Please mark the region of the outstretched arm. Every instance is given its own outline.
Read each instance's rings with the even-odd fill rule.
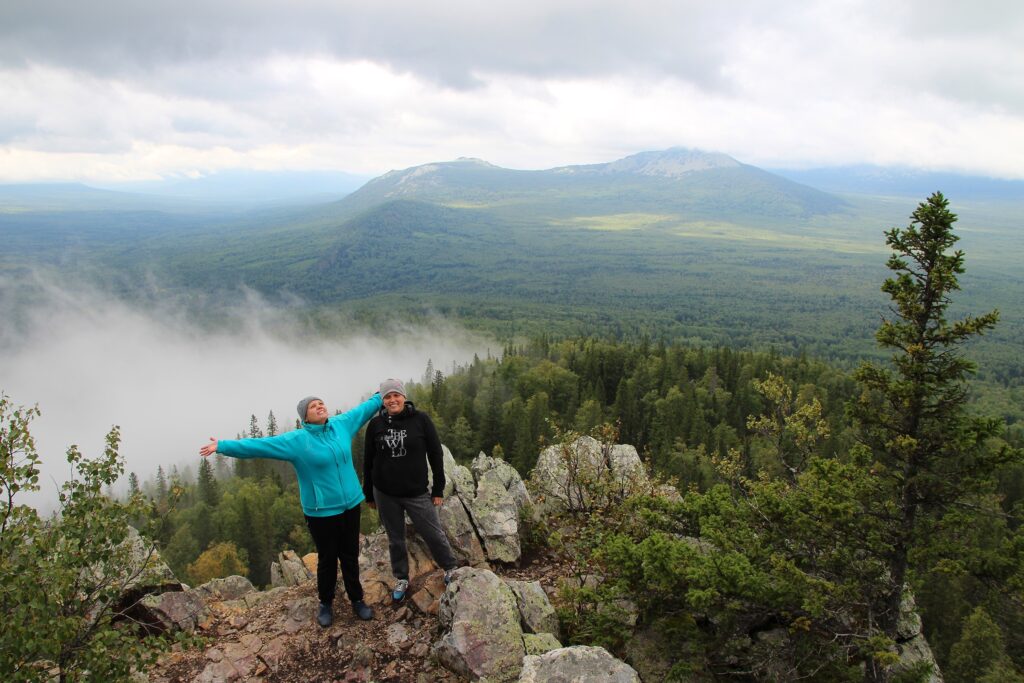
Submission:
[[[237,439],[224,439],[218,440],[211,437],[211,442],[202,447],[199,453],[205,457],[215,452],[226,456],[245,459],[259,457],[287,461],[293,461],[302,451],[301,440],[303,432],[298,430],[267,437]]]
[[[354,436],[383,406],[383,403],[379,393],[375,393],[370,399],[341,414],[329,418],[330,422],[338,421],[346,425],[346,429]]]

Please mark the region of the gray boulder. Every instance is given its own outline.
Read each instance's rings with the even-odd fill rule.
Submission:
[[[359,558],[360,578],[364,591],[364,600],[369,604],[385,603],[389,598],[392,589],[397,580],[391,572],[387,535],[382,528],[362,539]],[[409,571],[409,579],[414,581],[419,577],[438,569],[425,544],[409,525],[406,530],[406,541]]]
[[[543,511],[567,510],[571,512],[579,512],[606,505],[608,496],[623,497],[651,485],[635,447],[628,445],[603,445],[592,437],[582,436],[573,442],[553,445],[543,450],[531,475],[538,498],[538,508]],[[594,490],[603,492],[595,499]]]
[[[535,634],[550,633],[557,639],[559,632],[559,627],[556,613],[541,585],[538,581],[528,582],[513,580],[506,580],[516,598],[517,605],[521,618],[521,625],[524,633]]]
[[[499,473],[495,469],[484,473],[477,483],[476,494],[472,499],[463,498],[482,543],[486,557],[490,560],[510,563],[518,560],[521,554],[518,532],[518,511],[515,501],[503,484]]]
[[[214,579],[193,589],[204,602],[239,600],[256,591],[252,583],[245,577],[235,575],[227,577]]]
[[[305,565],[300,557],[293,550],[288,550],[279,554],[278,561],[271,564],[271,586],[276,587],[301,585],[315,578],[313,574]]]
[[[461,563],[477,566],[486,564],[486,556],[475,527],[461,497],[455,495],[445,498],[439,509],[439,518],[454,553]]]
[[[916,607],[916,602],[909,586],[905,586],[900,607],[900,619],[897,625],[897,643],[900,659],[895,667],[896,671],[904,671],[922,662],[926,662],[931,665],[931,673],[925,683],[943,683],[944,679],[933,653],[922,631],[922,621]]]
[[[640,683],[640,678],[635,670],[600,647],[574,646],[553,650],[542,655],[525,657],[518,683],[546,683],[557,681],[568,683]]]
[[[129,550],[128,566],[137,568],[138,572],[126,589],[144,593],[157,593],[176,589],[180,590],[183,586],[174,575],[171,569],[162,559],[152,543],[142,537],[135,528],[129,526],[127,536],[122,545]]]
[[[540,655],[560,648],[563,646],[552,633],[541,633],[537,634],[529,633],[524,633],[523,636],[524,645],[527,655]]]
[[[206,604],[198,590],[164,592],[159,595],[148,595],[142,598],[139,604],[140,612],[136,618],[149,627],[161,632],[172,632],[181,631],[192,633],[207,615]]]
[[[516,599],[510,588],[490,570],[463,567],[455,571],[451,583],[441,599],[438,616],[443,633],[432,649],[442,665],[464,678],[475,681],[484,678],[494,683],[515,681],[521,669],[525,650]]]
[[[528,491],[518,472],[513,467],[503,460],[491,457],[481,452],[471,464],[471,470],[477,483],[488,473],[494,472],[492,476],[496,478],[510,495],[515,503],[518,512],[533,504]]]

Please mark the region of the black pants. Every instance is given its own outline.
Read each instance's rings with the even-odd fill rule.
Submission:
[[[343,580],[347,596],[352,603],[363,600],[363,592],[359,579],[358,555],[359,551],[360,505],[341,514],[327,517],[305,517],[318,553],[317,578],[318,593],[320,602],[331,605],[334,599],[337,580],[338,563],[340,559]]]

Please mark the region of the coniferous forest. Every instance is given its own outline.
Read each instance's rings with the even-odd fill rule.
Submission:
[[[966,387],[974,367],[961,344],[999,324],[996,311],[946,318],[965,266],[951,227],[955,219],[938,193],[919,206],[909,227],[887,232],[890,276],[881,286],[892,302],[876,337],[889,362],[866,363],[854,372],[801,354],[691,345],[659,337],[625,340],[540,335],[446,372],[429,364],[410,386],[409,399],[429,413],[456,460],[465,463],[481,452],[503,458],[528,477],[543,447],[581,433],[635,446],[651,472],[680,491],[679,497],[639,495],[593,511],[576,535],[562,536],[552,520],[533,520],[533,542],[602,574],[602,585],[567,594],[559,612],[571,642],[600,644],[619,654],[630,652],[632,634],[613,607],[624,598],[637,604],[644,626],[677,649],[670,675],[682,681],[698,660],[705,671],[731,676],[728,632],[762,617],[765,630],[785,628],[791,652],[765,654],[764,669],[747,673],[767,681],[785,664],[789,676],[817,680],[882,680],[901,602],[912,595],[946,681],[1014,681],[1024,669],[1024,469],[1021,428],[976,413]],[[198,461],[196,471],[170,468],[143,482],[129,472],[130,500],[148,503],[128,508],[134,525],[151,527],[163,557],[182,580],[197,584],[222,575],[243,574],[262,587],[269,583],[269,564],[281,550],[311,551],[291,467],[268,461],[232,461],[218,456]],[[21,552],[11,531],[28,518],[10,501],[32,475],[14,456],[32,452],[25,419],[4,401],[4,485],[8,502],[2,549],[8,558]],[[243,427],[238,436],[272,435],[284,429],[272,413]],[[376,528],[376,518],[368,509],[362,518],[366,532]],[[694,618],[698,612],[716,623],[712,633]]]

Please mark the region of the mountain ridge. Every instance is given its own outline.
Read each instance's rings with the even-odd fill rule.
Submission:
[[[344,210],[359,211],[391,199],[412,199],[443,204],[501,206],[528,204],[563,214],[567,207],[577,211],[582,203],[599,210],[613,203],[628,203],[647,210],[661,208],[704,217],[723,214],[769,218],[794,218],[842,212],[846,207],[845,200],[740,162],[728,155],[676,147],[667,150],[642,152],[606,163],[563,167],[535,171],[506,169],[478,159],[463,158],[447,162],[435,162],[388,172],[375,178],[336,204]]]

